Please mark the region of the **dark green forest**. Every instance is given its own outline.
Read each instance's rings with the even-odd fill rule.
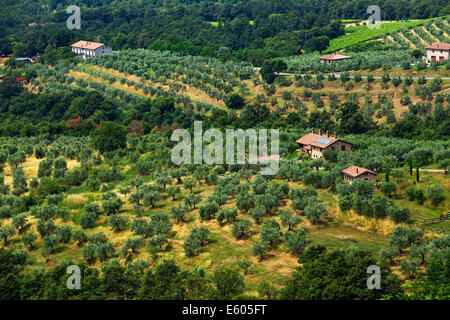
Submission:
[[[341,0],[332,1],[292,0],[224,1],[190,1],[176,0],[169,3],[161,1],[71,1],[1,0],[1,4],[4,9],[0,14],[0,54],[9,54],[13,53],[17,56],[33,56],[61,46],[66,46],[80,39],[98,40],[110,45],[116,50],[130,48],[149,48],[157,50],[169,50],[192,55],[213,56],[224,59],[232,58],[249,61],[256,65],[260,65],[264,59],[299,54],[303,49],[307,52],[324,50],[328,45],[329,40],[342,35],[344,31],[338,19],[366,19],[369,15],[365,12],[369,5],[376,4],[380,6],[383,20],[420,19],[445,15],[450,12],[450,8],[446,0],[376,1],[361,0],[357,1]],[[66,6],[78,3],[81,7],[81,30],[67,30],[65,23],[69,15],[65,11]],[[27,25],[36,22],[35,26]]]

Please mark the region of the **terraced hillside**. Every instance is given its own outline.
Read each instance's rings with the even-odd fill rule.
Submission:
[[[423,24],[412,27],[403,27],[399,30],[393,31],[383,36],[384,42],[387,43],[390,48],[397,49],[422,49],[429,43],[433,43],[437,42],[446,43],[450,43],[450,17],[443,18],[438,18],[423,22]]]
[[[218,109],[227,110],[226,99],[232,93],[237,93],[243,97],[248,104],[258,104],[284,115],[294,112],[307,115],[316,112],[326,111],[333,117],[338,106],[345,101],[358,102],[367,118],[379,123],[391,124],[402,118],[405,113],[411,112],[423,115],[433,111],[436,101],[444,107],[448,104],[448,90],[450,86],[450,74],[445,68],[417,70],[392,67],[396,62],[414,61],[410,51],[395,51],[376,54],[354,54],[352,62],[335,65],[336,69],[347,69],[353,65],[361,64],[360,68],[371,66],[372,70],[364,70],[340,74],[323,70],[324,66],[318,62],[318,55],[302,55],[287,60],[289,70],[298,71],[290,76],[281,76],[271,85],[263,82],[259,74],[249,64],[222,63],[214,59],[184,57],[173,54],[142,50],[130,51],[117,53],[89,63],[80,63],[74,66],[57,66],[53,69],[42,66],[36,66],[38,78],[32,81],[34,88],[46,92],[65,90],[73,90],[77,88],[95,90],[107,98],[116,101],[124,111],[131,109],[130,104],[143,102],[150,97],[172,97],[176,104],[188,109],[206,114]],[[382,70],[390,61],[392,70]],[[308,70],[317,70],[315,74],[309,74]]]
[[[434,42],[441,42],[448,43],[450,40],[450,15],[445,17],[411,21],[382,23],[379,28],[369,29],[366,25],[350,26],[345,29],[346,34],[330,41],[330,45],[325,52],[335,52],[355,45],[369,42],[380,41],[392,49],[422,49],[427,43]]]

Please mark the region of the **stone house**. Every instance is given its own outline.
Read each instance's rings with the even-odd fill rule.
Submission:
[[[348,60],[352,58],[351,56],[348,56],[335,53],[333,53],[331,54],[319,57],[319,61],[322,63],[332,63],[332,62]]]
[[[342,151],[348,153],[352,151],[352,143],[343,140],[338,138],[336,132],[334,132],[334,137],[330,137],[328,129],[325,134],[326,135],[322,135],[322,131],[320,128],[318,134],[315,133],[315,129],[313,127],[311,132],[296,141],[300,148],[299,151],[303,152],[313,159],[319,158],[323,158],[323,151],[327,149],[330,150],[335,150]]]
[[[353,165],[343,170],[342,171],[345,180],[351,183],[356,179],[360,179],[372,182],[375,186],[376,182],[376,179],[377,173],[367,169]]]

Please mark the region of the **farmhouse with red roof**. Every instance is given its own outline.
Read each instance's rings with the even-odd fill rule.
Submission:
[[[85,59],[89,57],[97,57],[104,54],[111,54],[112,52],[112,48],[105,45],[105,44],[101,43],[85,41],[79,41],[71,45],[72,48],[72,52],[78,55],[80,55]]]
[[[372,182],[374,185],[376,182],[376,177],[377,173],[367,169],[353,165],[343,170],[342,171],[345,180],[351,183],[356,179],[360,179]]]
[[[333,137],[329,136],[329,131],[327,130],[325,135],[322,135],[322,131],[323,130],[319,129],[319,134],[316,134],[314,128],[312,128],[312,131],[306,135],[296,141],[299,145],[301,151],[306,154],[313,158],[323,158],[323,152],[325,149],[332,150],[336,150],[345,152],[349,153],[352,149],[352,143],[337,138],[337,133],[335,132]]]
[[[426,48],[426,54],[425,58],[427,63],[431,63],[432,61],[436,61],[441,62],[445,60],[449,59],[450,53],[450,44],[448,43],[430,43]]]
[[[333,53],[331,54],[319,57],[319,61],[322,63],[329,63],[337,61],[342,61],[347,60],[353,58],[350,56],[348,56],[335,53]]]

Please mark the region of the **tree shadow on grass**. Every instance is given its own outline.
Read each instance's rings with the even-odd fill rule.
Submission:
[[[63,252],[67,250],[68,248],[65,246],[59,246],[53,250],[53,254],[58,254]]]

